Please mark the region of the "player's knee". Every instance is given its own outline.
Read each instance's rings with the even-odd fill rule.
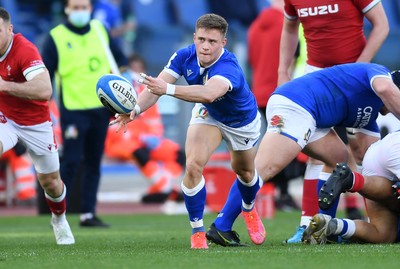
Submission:
[[[38,173],[37,178],[38,176],[38,180],[43,189],[49,194],[56,193],[60,188],[63,184],[60,178],[59,177],[58,172],[54,172],[56,173],[44,174],[42,174]]]
[[[191,178],[199,178],[201,175],[204,167],[202,167],[199,163],[194,160],[187,160],[186,163],[186,174]]]

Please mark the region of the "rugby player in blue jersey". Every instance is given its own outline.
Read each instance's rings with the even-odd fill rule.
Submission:
[[[379,113],[386,114],[390,112],[400,119],[400,77],[391,75],[390,71],[384,66],[368,63],[352,63],[335,66],[311,73],[286,83],[276,89],[270,98],[266,110],[268,126],[267,131],[261,142],[255,161],[257,170],[263,181],[268,181],[290,163],[297,155],[301,151],[314,158],[323,161],[325,165],[320,175],[320,179],[326,181],[337,163],[347,162],[349,158],[347,148],[332,128],[334,126],[352,127],[364,153],[371,144],[379,139],[380,133],[376,120]],[[232,227],[234,220],[232,212],[237,212],[240,207],[240,202],[232,198],[241,195],[234,184],[223,210],[214,223],[218,227]]]
[[[261,245],[265,239],[265,230],[254,206],[254,201],[262,182],[256,171],[254,161],[256,153],[256,145],[260,135],[260,119],[255,98],[248,86],[243,72],[235,56],[224,48],[227,42],[226,36],[228,25],[225,19],[215,14],[206,14],[197,19],[195,32],[193,38],[194,44],[179,50],[173,54],[166,66],[156,78],[143,74],[140,82],[146,84],[148,90],[143,91],[138,98],[138,104],[130,115],[119,115],[110,124],[118,123],[120,128],[157,102],[160,96],[169,95],[190,102],[196,103],[193,109],[190,124],[188,128],[185,148],[186,154],[186,169],[184,178],[181,185],[192,231],[191,242],[191,247],[197,249],[204,249],[208,248],[203,219],[206,197],[205,179],[202,174],[204,167],[213,153],[224,139],[230,151],[232,169],[238,175],[235,183],[239,198],[238,202],[239,207],[230,213],[236,218],[241,212],[245,221],[253,242]],[[226,233],[213,226],[209,230],[216,236],[223,233],[223,238],[215,238],[228,241],[236,245],[240,245],[238,236],[228,228]],[[173,85],[182,75],[189,85]]]

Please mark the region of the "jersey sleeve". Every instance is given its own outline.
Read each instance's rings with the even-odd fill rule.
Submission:
[[[284,0],[284,15],[287,19],[292,20],[294,20],[298,18],[296,11],[293,5],[292,5],[290,0]]]
[[[385,67],[381,65],[374,65],[369,69],[368,70],[368,75],[371,87],[374,92],[375,92],[375,90],[372,85],[373,85],[373,80],[379,77],[384,77],[390,79],[392,79],[390,73],[390,71]]]
[[[366,13],[370,10],[380,2],[382,1],[380,0],[354,0],[354,3],[357,8],[364,14]]]
[[[165,71],[173,76],[177,79],[179,79],[183,74],[182,68],[184,65],[185,60],[188,58],[189,51],[188,48],[184,48],[175,52],[170,58],[166,66],[165,66],[163,71]]]
[[[28,41],[24,47],[24,50],[20,50],[19,59],[21,69],[26,80],[28,81],[32,79],[38,74],[44,71],[45,70],[45,66],[38,50],[36,46],[29,42]]]
[[[241,69],[233,62],[229,60],[225,60],[223,61],[218,62],[217,66],[211,70],[210,71],[209,75],[209,79],[214,77],[220,79],[224,80],[225,82],[229,84],[230,90],[234,90],[242,87],[240,78],[243,76]]]

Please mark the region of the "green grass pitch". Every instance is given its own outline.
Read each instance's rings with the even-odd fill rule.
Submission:
[[[67,216],[76,239],[76,244],[72,246],[57,246],[49,222],[49,216],[27,217],[0,217],[0,268],[8,269],[15,268],[42,268],[63,269],[88,268],[92,269],[113,268],[183,268],[188,269],[202,268],[206,269],[263,268],[296,268],[313,269],[344,268],[348,269],[387,268],[393,268],[398,265],[400,250],[400,244],[384,245],[358,244],[326,245],[286,245],[281,242],[293,232],[299,220],[300,212],[284,213],[279,211],[274,219],[264,221],[267,231],[267,241],[261,246],[252,245],[245,229],[242,218],[238,219],[234,227],[240,235],[242,241],[251,246],[236,248],[226,248],[212,244],[208,250],[190,250],[190,229],[187,216],[183,215],[172,216],[160,215],[101,215],[103,220],[111,224],[111,228],[79,228],[78,223],[78,217],[74,215]],[[217,215],[208,213],[205,217],[205,224],[207,228]]]

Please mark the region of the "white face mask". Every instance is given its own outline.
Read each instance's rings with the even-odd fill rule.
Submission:
[[[89,11],[82,10],[78,11],[73,11],[69,12],[68,17],[69,22],[76,27],[81,28],[85,26],[89,23],[91,16],[91,12]]]

